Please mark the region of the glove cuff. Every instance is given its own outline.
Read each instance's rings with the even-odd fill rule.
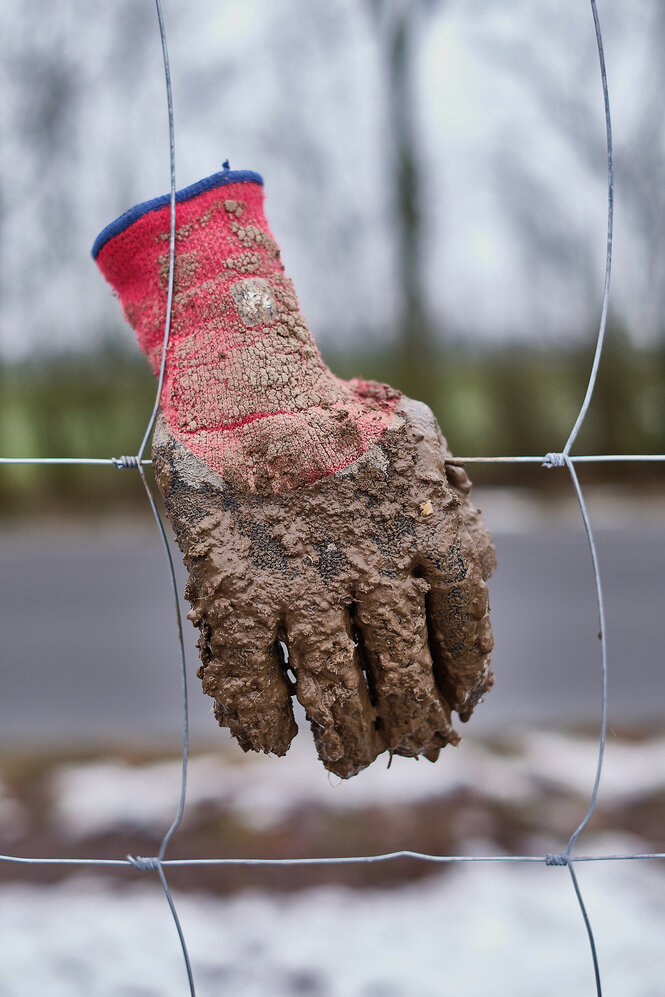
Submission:
[[[182,329],[182,296],[207,281],[216,280],[215,295],[218,304],[223,304],[230,288],[247,268],[264,271],[264,276],[284,270],[279,261],[279,250],[268,228],[263,209],[263,180],[259,174],[249,171],[224,170],[176,192],[176,262],[171,330],[175,341]],[[119,297],[125,316],[136,332],[141,349],[148,357],[156,374],[160,365],[168,285],[170,226],[170,194],[137,204],[105,227],[94,242],[92,254],[102,273]],[[255,253],[250,260],[242,248],[258,241],[263,242],[263,261]],[[238,317],[228,308],[232,326]],[[224,315],[218,313],[218,330],[222,326]]]
[[[359,382],[343,383],[326,368],[299,308],[293,286],[284,273],[278,247],[264,216],[263,180],[257,173],[225,170],[176,193],[176,242],[171,331],[160,406],[172,434],[215,472],[245,490],[284,491],[342,469],[360,457],[391,423],[399,393]],[[123,309],[156,373],[160,368],[169,274],[170,196],[164,196],[134,207],[104,229],[95,242],[92,255],[120,299]]]

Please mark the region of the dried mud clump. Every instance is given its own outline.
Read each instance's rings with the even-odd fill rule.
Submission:
[[[243,748],[284,755],[297,731],[292,708],[293,696],[304,706],[324,767],[347,779],[385,752],[435,760],[443,746],[460,741],[451,714],[465,721],[494,680],[488,659],[493,646],[485,581],[495,568],[494,547],[477,510],[469,502],[470,484],[464,470],[446,464],[447,448],[429,408],[404,398],[396,408],[393,426],[354,463],[313,483],[273,495],[241,490],[216,474],[177,439],[161,417],[153,440],[153,457],[158,483],[189,574],[186,594],[192,606],[189,617],[199,631],[202,690],[213,698],[217,722],[228,728]]]

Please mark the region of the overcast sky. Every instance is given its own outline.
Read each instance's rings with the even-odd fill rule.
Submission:
[[[606,212],[603,106],[590,5],[584,0],[513,0],[509,5],[480,0],[413,1],[416,78],[413,111],[426,214],[425,274],[429,305],[442,336],[481,343],[513,339],[559,343],[590,339],[599,314],[604,260]],[[186,5],[164,0],[175,101],[177,178],[179,188],[215,171],[227,157],[233,169],[254,168],[265,176],[269,218],[313,331],[324,346],[389,336],[398,304],[388,115],[381,33],[370,15],[370,0],[194,0]],[[88,253],[98,231],[133,203],[167,192],[169,185],[167,116],[157,20],[152,0],[123,0],[95,6],[80,0],[8,0],[0,8],[0,356],[12,358],[69,346],[95,347],[105,335],[126,343],[132,338]],[[617,206],[613,300],[615,314],[641,343],[660,334],[665,250],[661,236],[663,137],[660,86],[663,39],[660,0],[598,0],[605,38],[617,151]],[[399,9],[402,0],[385,0],[387,11]]]

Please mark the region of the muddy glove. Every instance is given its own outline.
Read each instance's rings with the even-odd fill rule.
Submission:
[[[262,180],[256,174],[226,170],[177,193],[175,278],[170,343],[152,451],[156,479],[188,571],[189,618],[199,630],[200,677],[220,725],[228,727],[243,748],[284,754],[297,731],[291,701],[294,695],[305,708],[323,765],[344,778],[355,774],[383,752],[436,759],[442,746],[459,741],[451,720],[452,711],[465,721],[494,680],[488,663],[492,644],[485,580],[496,565],[492,541],[468,496],[470,484],[464,470],[445,463],[449,453],[430,409],[379,383],[335,378],[323,362],[298,305],[264,215]],[[168,196],[132,208],[99,235],[92,253],[117,294],[156,373],[160,365],[168,279],[170,209]]]

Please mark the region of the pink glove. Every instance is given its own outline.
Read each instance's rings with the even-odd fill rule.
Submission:
[[[189,573],[190,618],[199,629],[202,688],[215,699],[215,714],[244,747],[284,754],[296,732],[290,700],[295,694],[308,712],[322,762],[343,777],[353,775],[383,751],[435,759],[442,745],[459,740],[450,720],[453,709],[465,720],[494,679],[488,665],[492,642],[485,580],[494,568],[494,548],[478,513],[468,501],[469,481],[462,469],[444,465],[449,453],[430,410],[383,384],[336,378],[323,362],[281,264],[279,250],[264,218],[262,179],[254,173],[223,171],[177,193],[175,277],[170,340],[152,452],[156,476]],[[100,233],[92,252],[113,287],[156,373],[160,367],[168,281],[170,200],[168,196],[134,207]]]

